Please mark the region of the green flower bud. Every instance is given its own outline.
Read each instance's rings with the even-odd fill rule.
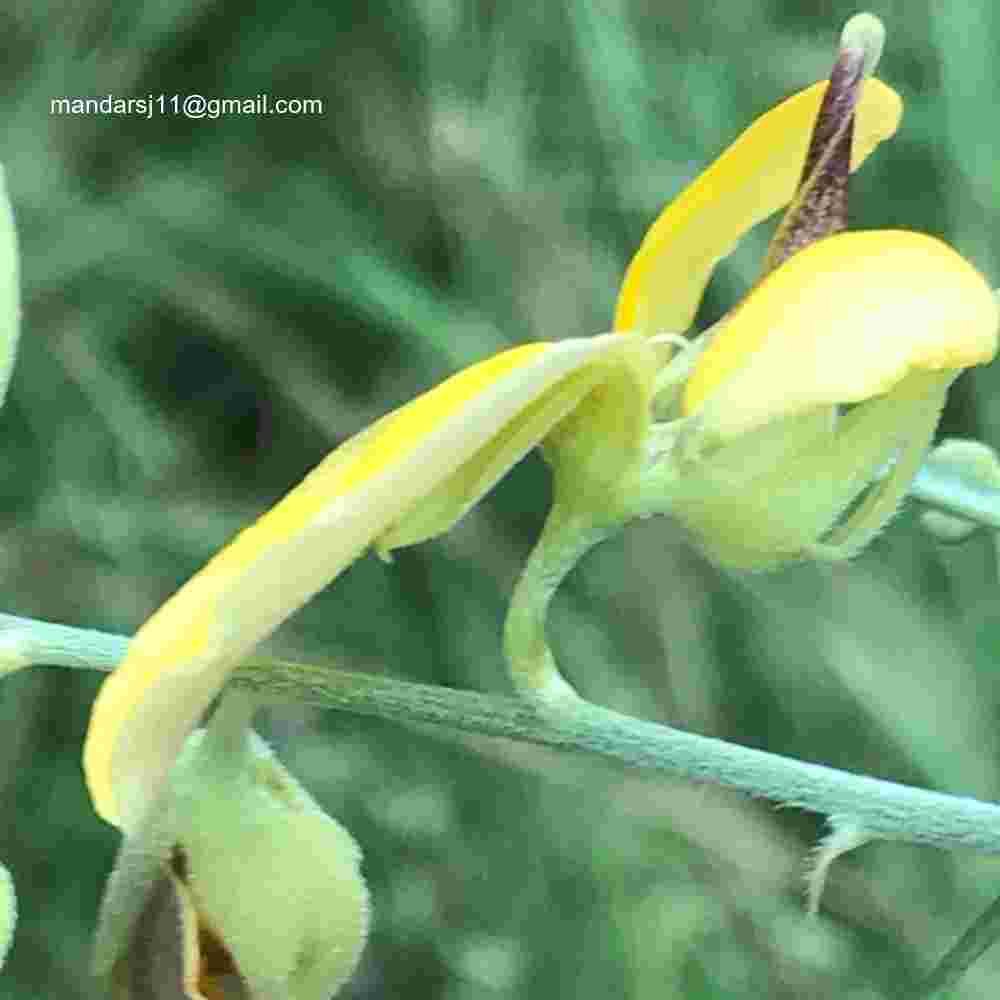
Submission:
[[[172,776],[177,841],[184,856],[179,876],[188,888],[201,925],[211,930],[232,957],[234,971],[253,997],[295,1000],[326,1000],[354,973],[368,930],[368,895],[360,870],[361,852],[350,834],[321,808],[276,759],[260,737],[246,729],[242,746],[233,751],[209,731],[197,731],[190,739]]]
[[[110,986],[115,1000],[148,1000],[159,997],[198,1000],[328,1000],[355,971],[368,930],[368,894],[360,872],[360,850],[348,832],[324,812],[244,722],[237,726],[217,713],[208,729],[192,733],[171,775],[168,790],[145,815],[143,822],[127,834],[104,900],[95,951],[95,970]]]

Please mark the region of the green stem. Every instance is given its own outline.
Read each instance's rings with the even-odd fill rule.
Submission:
[[[226,689],[210,719],[207,727],[206,740],[211,746],[217,759],[233,761],[240,768],[250,746],[248,737],[252,720],[259,705],[259,697],[242,687],[232,687]]]
[[[982,482],[958,470],[927,463],[918,471],[909,491],[911,496],[932,507],[967,518],[972,521],[996,529],[1000,529],[1000,489]]]
[[[241,665],[233,676],[234,684],[270,701],[292,701],[405,723],[428,723],[470,733],[507,738],[570,751],[589,753],[635,768],[723,786],[828,816],[849,819],[869,837],[1000,855],[1000,805],[924,790],[828,768],[617,714],[579,700],[567,711],[556,711],[534,699],[492,696],[283,661],[259,659]],[[0,643],[17,642],[24,665],[53,664],[110,671],[125,653],[127,638],[0,614]],[[57,661],[47,654],[54,648],[69,654]]]
[[[574,700],[578,698],[573,688],[561,675],[546,640],[545,629],[548,609],[553,595],[567,575],[590,549],[621,527],[621,519],[596,523],[591,512],[576,512],[557,504],[551,510],[542,533],[525,566],[511,598],[504,629],[504,649],[515,688],[521,692],[548,701]]]

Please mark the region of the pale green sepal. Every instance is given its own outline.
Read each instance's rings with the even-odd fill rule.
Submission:
[[[17,916],[16,894],[12,878],[7,868],[0,864],[0,968],[4,963],[13,939]]]
[[[140,826],[126,836],[103,900],[95,947],[94,969],[115,1000],[148,1000],[150,978],[158,978],[156,997],[202,997],[201,986],[219,991],[223,979],[230,980],[251,1000],[327,1000],[353,973],[368,929],[368,895],[360,873],[360,851],[346,830],[325,814],[246,724],[252,712],[252,701],[229,694],[207,729],[192,733],[171,775],[167,792],[144,813]],[[219,970],[217,953],[222,949],[232,965]],[[217,942],[214,951],[202,951],[206,933]]]
[[[909,436],[901,446],[887,476],[874,480],[868,493],[857,507],[821,541],[808,547],[807,554],[813,558],[835,561],[855,556],[879,534],[885,525],[894,515],[908,491],[933,440],[950,380],[942,385],[938,394],[929,391],[922,407],[917,402],[908,431]]]
[[[152,805],[135,831],[123,839],[115,865],[107,883],[101,904],[94,944],[93,970],[98,979],[109,989],[114,982],[117,995],[129,996],[125,985],[130,977],[129,967],[135,932],[141,916],[163,875],[176,839],[172,818],[167,804],[162,800]]]
[[[19,267],[16,231],[12,208],[7,194],[4,174],[0,167],[0,406],[4,402],[15,359],[19,334],[20,318]]]
[[[250,729],[237,744],[231,732],[213,732],[213,725],[191,735],[171,777],[179,843],[187,861],[185,879],[200,917],[224,943],[255,1000],[327,1000],[350,977],[359,959],[369,926],[368,894],[360,872],[360,849],[347,831],[325,813]]]
[[[556,480],[554,504],[569,503],[578,512],[591,501],[603,505],[609,497],[629,488],[628,482],[637,470],[644,452],[652,417],[652,402],[657,371],[656,350],[644,339],[620,336],[621,348],[598,359],[590,371],[592,387],[573,410],[552,431],[543,444],[543,454],[554,469]],[[560,490],[570,491],[571,496],[560,496]]]
[[[912,458],[926,446],[956,371],[912,372],[888,393],[857,406],[834,422],[830,408],[772,423],[719,448],[698,441],[697,420],[682,445],[679,466],[658,479],[664,492],[662,509],[668,509],[692,530],[712,559],[735,569],[764,569],[806,557],[839,558],[852,554],[876,533],[892,515],[912,475]],[[847,521],[848,531],[836,529],[831,544],[824,548],[825,534],[835,527],[835,522],[876,478],[882,465],[899,455],[903,464],[891,482],[879,484]],[[684,450],[695,458],[683,459]]]
[[[768,509],[769,494],[787,463],[812,451],[824,452],[832,446],[835,430],[835,415],[829,407],[760,427],[737,441],[702,454],[703,442],[698,417],[681,422],[673,435],[669,423],[661,434],[666,445],[673,439],[673,449],[657,456],[645,482],[645,509],[650,512],[661,511],[675,515],[713,559],[726,566],[758,565],[767,550],[794,551],[804,543],[799,528],[783,523],[772,524]]]

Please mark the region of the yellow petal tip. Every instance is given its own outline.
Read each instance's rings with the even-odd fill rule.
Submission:
[[[888,391],[911,371],[959,370],[991,360],[997,351],[998,306],[995,297],[977,270],[946,244],[928,235],[905,231],[870,231],[838,234],[806,248],[767,277],[732,314],[700,359],[686,387],[682,406],[687,415],[702,410],[716,435],[729,438],[768,421],[821,406],[859,402]]]
[[[729,254],[745,232],[787,204],[796,191],[814,123],[828,83],[821,81],[782,102],[751,124],[723,154],[668,204],[647,232],[624,277],[616,306],[614,329],[650,336],[666,332],[683,333],[689,329],[715,263]],[[863,86],[856,111],[850,170],[855,171],[882,141],[895,134],[902,114],[902,100],[896,92],[878,79],[868,79]]]

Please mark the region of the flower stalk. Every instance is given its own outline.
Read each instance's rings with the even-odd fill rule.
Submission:
[[[562,582],[591,548],[617,532],[625,518],[597,519],[588,512],[576,512],[567,504],[556,503],[549,513],[543,531],[526,564],[511,597],[504,626],[504,650],[513,684],[523,694],[549,702],[571,701],[578,697],[570,684],[562,676],[545,637],[545,627],[551,599]]]

